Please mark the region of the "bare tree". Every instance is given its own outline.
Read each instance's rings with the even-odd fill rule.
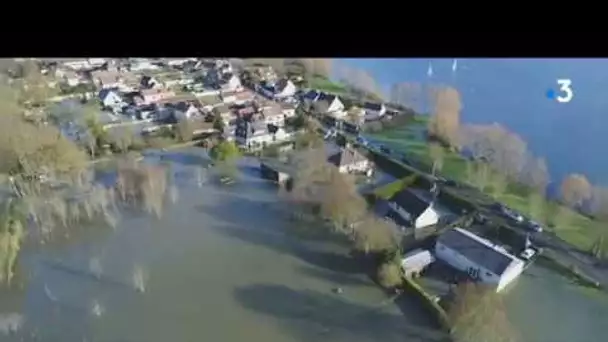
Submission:
[[[584,201],[590,199],[591,197],[592,186],[584,175],[580,174],[570,174],[562,181],[560,189],[560,193],[562,201],[569,206],[573,208],[577,208],[582,205]]]
[[[542,158],[536,158],[529,156],[522,170],[521,177],[522,182],[533,188],[536,191],[544,194],[547,186],[549,182],[549,173],[548,168],[544,159]]]
[[[433,161],[432,174],[435,175],[442,170],[445,154],[445,152],[442,146],[434,142],[432,142],[429,146],[429,153],[432,160]]]
[[[365,93],[372,94],[382,99],[384,98],[382,89],[373,76],[364,70],[348,66],[343,64],[335,65],[335,73],[339,79],[356,90],[361,91]]]
[[[435,90],[432,99],[432,117],[429,123],[429,134],[440,139],[454,147],[459,147],[460,119],[460,111],[462,106],[459,92],[455,89],[450,87],[440,87]]]
[[[505,307],[501,297],[496,293],[480,284],[470,283],[459,284],[454,292],[454,298],[450,304],[447,311],[449,320],[451,324],[451,333],[456,342],[513,342],[520,339],[514,328],[510,323],[507,316]]]
[[[489,163],[494,169],[499,171],[509,179],[516,179],[521,173],[528,158],[527,145],[525,141],[519,136],[509,131],[504,127],[496,123],[491,125],[467,125],[461,130],[460,137],[462,144],[472,155],[475,160]]]
[[[179,120],[176,127],[177,131],[177,134],[180,140],[180,141],[184,142],[191,141],[193,137],[193,133],[194,131],[192,123],[187,119],[183,119]]]
[[[165,203],[167,191],[167,179],[166,170],[161,167],[152,166],[132,161],[126,160],[119,165],[118,172],[118,180],[116,185],[116,189],[123,203],[139,208],[143,207],[146,210],[160,217]]]
[[[353,237],[355,248],[365,253],[378,252],[395,249],[398,247],[397,238],[395,232],[392,227],[389,226],[386,221],[380,219],[372,215],[368,215],[361,223],[355,225]]]
[[[363,218],[367,205],[365,201],[358,193],[354,178],[347,174],[341,174],[336,167],[330,167],[329,177],[326,183],[322,187],[322,195],[320,205],[321,215],[331,221],[337,231],[352,235],[354,225]]]
[[[608,188],[602,187],[593,187],[592,194],[590,204],[590,211],[597,217],[601,219],[608,219]]]

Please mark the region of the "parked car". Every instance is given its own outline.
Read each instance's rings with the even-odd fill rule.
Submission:
[[[529,261],[532,257],[536,255],[537,251],[535,249],[531,248],[527,248],[519,254],[520,258],[524,260]]]
[[[544,230],[541,224],[533,220],[530,220],[527,225],[527,227],[535,232],[540,233]]]

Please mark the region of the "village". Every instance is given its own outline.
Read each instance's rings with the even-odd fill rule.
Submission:
[[[175,127],[188,122],[190,140],[200,137],[233,142],[244,152],[260,155],[272,145],[280,151],[296,150],[295,142],[305,133],[300,117],[308,116],[318,123],[327,148],[326,162],[337,167],[340,173],[357,175],[369,183],[385,172],[376,162],[377,158],[393,158],[385,146],[375,146],[360,133],[366,124],[398,118],[403,112],[381,102],[365,102],[347,108],[340,96],[328,92],[298,87],[299,78],[280,77],[268,66],[243,67],[225,59],[182,58],[178,59],[92,59],[45,63],[42,71],[46,74],[53,74],[64,94],[54,100],[63,101],[71,98],[99,105],[97,120],[108,133],[129,126],[129,133],[138,138],[163,134],[165,127]],[[465,279],[485,284],[496,292],[507,290],[542,250],[533,244],[530,237],[542,233],[542,228],[529,223],[530,228],[517,231],[493,227],[493,222],[480,213],[465,212],[449,203],[443,203],[439,195],[446,184],[441,178],[430,175],[431,182],[416,182],[387,196],[377,196],[377,189],[387,183],[365,188],[365,195],[374,197],[372,201],[374,213],[393,227],[396,235],[407,241],[402,248],[401,269],[406,278],[418,279],[417,283],[437,302],[450,295],[454,286]],[[289,183],[296,170],[274,156],[260,159],[261,176],[279,184]],[[510,209],[497,204],[504,217],[521,224],[524,219]],[[76,140],[85,140],[86,127],[65,133]],[[399,180],[395,177],[388,177],[393,182]],[[79,126],[71,121],[67,126]]]

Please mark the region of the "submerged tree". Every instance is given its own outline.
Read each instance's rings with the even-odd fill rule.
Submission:
[[[0,84],[0,181],[9,191],[3,195],[0,201],[5,208],[0,235],[2,247],[0,251],[2,274],[0,281],[7,282],[12,276],[12,272],[22,238],[27,230],[27,237],[43,239],[51,238],[56,230],[70,228],[88,221],[100,221],[111,225],[115,224],[118,215],[117,206],[123,197],[115,196],[115,189],[102,186],[95,181],[91,171],[87,154],[75,144],[64,137],[55,126],[30,119],[32,102],[23,99],[28,97],[27,90],[33,88],[24,86],[17,91],[6,84]],[[155,196],[148,190],[149,185],[145,182],[136,182],[137,178],[122,175],[123,181],[119,188],[140,189],[134,193],[141,193],[146,198],[139,198],[149,211],[158,212],[159,208],[149,196]],[[39,101],[40,89],[45,84],[39,84],[33,89],[38,93],[30,95]],[[122,168],[119,173],[126,172]]]
[[[374,252],[382,252],[396,249],[398,246],[397,238],[392,227],[388,226],[387,222],[371,215],[369,215],[359,224],[355,225],[354,229],[353,240],[355,249],[363,252],[366,254]]]

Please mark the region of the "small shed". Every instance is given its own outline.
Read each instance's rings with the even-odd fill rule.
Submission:
[[[402,259],[401,263],[402,269],[406,276],[416,276],[420,274],[423,270],[435,261],[435,258],[431,252],[427,250],[420,249],[416,249],[406,254]]]

